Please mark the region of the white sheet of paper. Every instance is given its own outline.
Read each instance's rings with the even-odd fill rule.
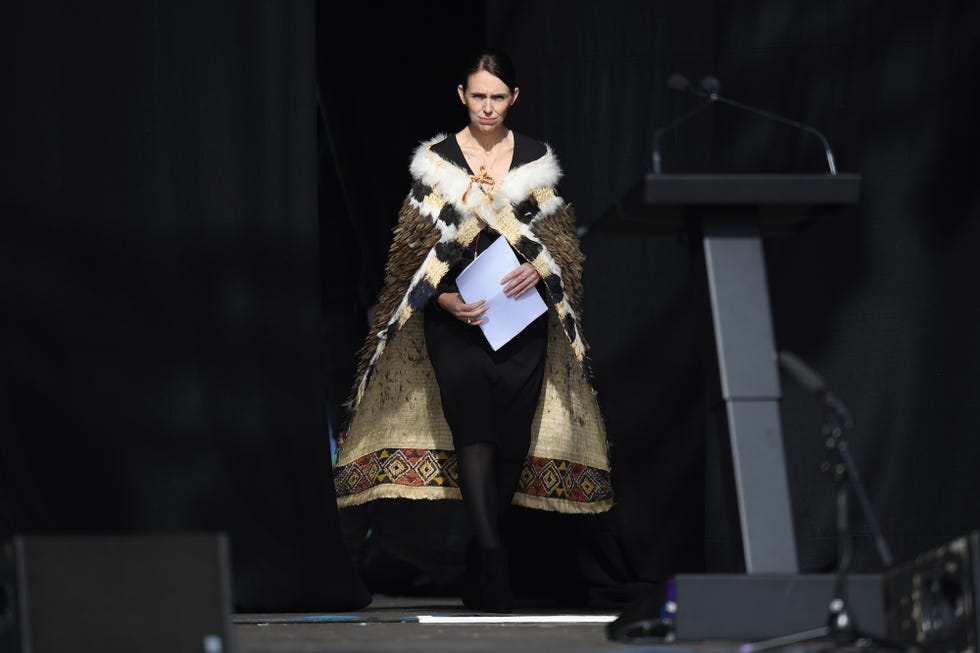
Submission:
[[[504,294],[504,285],[500,283],[501,278],[521,265],[505,237],[500,236],[483,252],[461,272],[456,281],[460,294],[465,302],[470,303],[484,299],[489,309],[480,317],[486,321],[480,327],[494,351],[499,349],[546,311],[547,307],[536,288],[532,288],[519,298],[509,297]]]

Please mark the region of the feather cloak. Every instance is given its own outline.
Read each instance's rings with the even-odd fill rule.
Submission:
[[[448,136],[441,134],[417,147],[410,163],[413,187],[404,201],[394,231],[376,318],[360,354],[357,378],[350,398],[351,419],[338,448],[333,478],[340,508],[380,498],[460,499],[456,458],[451,433],[443,415],[439,390],[424,342],[422,313],[445,275],[465,254],[484,223],[505,237],[523,258],[533,264],[547,287],[544,299],[548,305],[548,338],[544,378],[532,427],[531,443],[512,503],[525,507],[571,513],[595,513],[610,509],[613,503],[606,432],[589,376],[587,345],[581,327],[582,261],[572,209],[555,191],[562,169],[549,146],[543,156],[511,169],[489,194],[471,180],[468,171],[432,152],[432,147]]]

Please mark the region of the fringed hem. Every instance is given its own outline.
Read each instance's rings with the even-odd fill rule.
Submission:
[[[364,504],[370,501],[380,499],[443,500],[461,500],[460,489],[445,487],[408,488],[399,486],[386,485],[374,487],[358,494],[337,497],[337,506],[342,509]],[[570,514],[597,514],[610,510],[614,504],[612,499],[590,502],[584,502],[538,496],[517,492],[512,504],[525,508]]]
[[[339,509],[363,504],[373,500],[382,499],[405,499],[420,500],[461,499],[459,488],[447,487],[408,487],[388,484],[376,486],[356,494],[337,496],[337,503]]]
[[[527,508],[569,514],[596,514],[608,511],[613,507],[614,503],[612,499],[590,502],[582,502],[517,493],[512,504]]]

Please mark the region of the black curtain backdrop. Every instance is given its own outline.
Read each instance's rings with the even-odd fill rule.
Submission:
[[[5,537],[13,533],[62,533],[226,531],[231,537],[236,609],[250,611],[355,609],[370,601],[340,538],[330,471],[321,361],[316,155],[314,6],[311,1],[235,2],[5,3],[2,19],[4,118],[2,122],[0,276],[4,310],[0,526]]]
[[[980,71],[980,12],[975,3],[700,1],[694,2],[487,2],[488,41],[512,51],[521,74],[521,110],[514,113],[514,126],[550,140],[565,163],[563,194],[577,205],[580,224],[596,226],[582,241],[587,255],[585,327],[593,346],[599,394],[614,445],[614,482],[619,494],[617,521],[638,574],[651,579],[712,563],[697,558],[718,545],[710,540],[704,548],[704,381],[701,371],[704,317],[686,243],[670,236],[605,233],[602,220],[650,167],[652,131],[695,105],[693,99],[667,91],[665,78],[678,71],[696,82],[709,73],[719,77],[727,96],[815,125],[829,137],[842,171],[864,174],[861,206],[803,230],[797,237],[767,240],[766,250],[777,347],[791,349],[822,374],[853,411],[856,425],[848,440],[895,558],[902,560],[980,526],[980,490],[974,468],[977,457],[980,310],[970,290],[980,271],[975,251],[980,239],[975,79]],[[731,108],[715,107],[663,140],[665,171],[822,171],[824,162],[817,140]],[[812,572],[836,565],[833,480],[819,469],[825,458],[819,407],[787,378],[783,382],[784,431],[801,566]],[[856,513],[856,569],[879,569],[867,527]]]
[[[652,131],[692,106],[692,99],[665,91],[669,74],[718,75],[726,95],[815,125],[831,139],[841,170],[865,175],[861,206],[765,245],[777,342],[815,367],[855,412],[850,444],[893,552],[901,560],[980,526],[977,476],[980,309],[971,296],[978,269],[977,74],[980,70],[980,12],[974,3],[810,2],[784,0],[596,3],[584,1],[484,2],[442,13],[389,7],[383,21],[374,8],[295,1],[282,3],[111,3],[95,10],[58,3],[7,3],[0,17],[4,94],[0,167],[0,289],[3,295],[0,472],[2,533],[227,530],[232,537],[238,610],[357,608],[369,599],[341,541],[328,467],[327,408],[350,385],[352,345],[360,340],[399,205],[408,188],[407,158],[418,141],[465,124],[455,94],[459,56],[486,43],[512,52],[523,89],[511,125],[554,145],[567,173],[561,191],[576,207],[587,257],[585,323],[613,451],[617,509],[598,520],[519,512],[519,591],[598,601],[617,598],[592,592],[645,584],[710,565],[705,486],[717,470],[705,470],[704,306],[689,246],[677,237],[603,230],[604,220],[649,168]],[[342,523],[370,589],[445,591],[459,567],[464,523],[455,502],[378,502]],[[718,106],[663,140],[668,171],[818,171],[824,162],[814,140],[757,118]],[[783,420],[800,559],[805,571],[827,570],[835,564],[832,482],[819,468],[825,458],[818,405],[785,379]],[[866,527],[857,519],[857,569],[878,568]]]

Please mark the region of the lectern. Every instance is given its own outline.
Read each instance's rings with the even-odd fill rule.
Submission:
[[[627,221],[645,230],[696,234],[703,254],[722,404],[728,433],[745,569],[748,574],[798,572],[797,556],[779,410],[780,389],[762,241],[765,235],[783,232],[858,201],[861,177],[854,174],[648,174],[626,199]]]

